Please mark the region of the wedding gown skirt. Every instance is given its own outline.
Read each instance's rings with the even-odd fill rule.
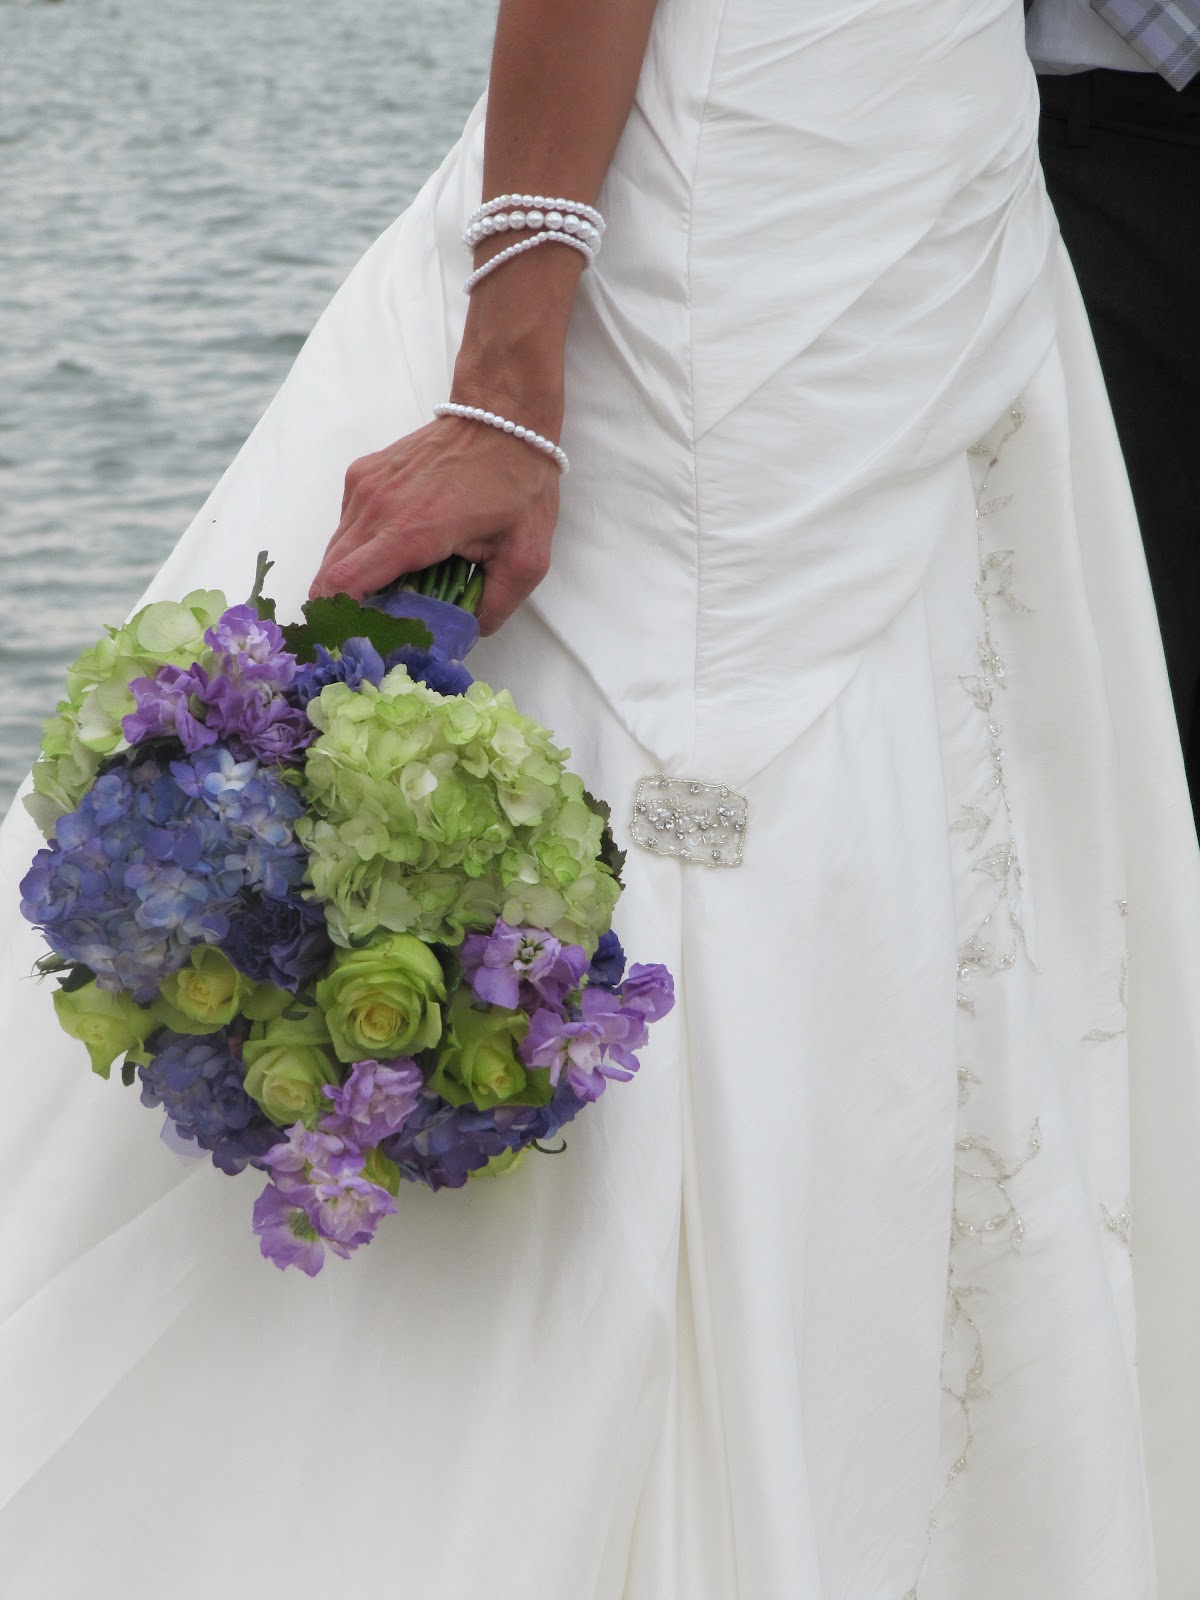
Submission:
[[[471,663],[558,731],[624,834],[637,778],[657,770],[730,784],[750,801],[744,865],[717,872],[632,851],[618,925],[632,956],[671,964],[681,1001],[630,1084],[569,1132],[569,1154],[437,1197],[414,1189],[368,1251],[310,1281],[261,1262],[248,1223],[255,1184],[173,1156],[132,1094],[95,1079],[27,975],[39,945],[10,908],[3,926],[0,1319],[0,1591],[6,1600],[294,1600],[362,1589],[469,1600],[1195,1600],[1200,1392],[1190,1348],[1200,1316],[1199,870],[1138,534],[1089,336],[1036,168],[1036,93],[1009,1],[663,0],[635,109],[602,198],[610,223],[603,260],[586,278],[571,343],[563,509],[551,577]],[[254,434],[151,588],[156,597],[214,584],[241,598],[264,545],[284,609],[297,606],[337,519],[345,465],[422,423],[445,394],[464,311],[461,224],[480,193],[481,112],[458,151],[349,277]],[[8,909],[37,838],[18,810],[0,839],[0,886]]]

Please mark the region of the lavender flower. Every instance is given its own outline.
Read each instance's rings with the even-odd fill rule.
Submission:
[[[490,934],[469,935],[460,949],[465,975],[471,981],[474,994],[480,1000],[512,1010],[520,1008],[531,1010],[540,1006],[561,1007],[568,991],[578,987],[588,964],[586,953],[579,945],[564,946],[546,930],[513,927],[499,918]]]
[[[238,763],[219,746],[165,768],[153,757],[125,762],[99,777],[74,812],[59,819],[54,842],[38,853],[22,884],[22,914],[42,929],[50,948],[65,959],[91,967],[101,988],[129,990],[142,1004],[155,998],[159,979],[182,967],[193,944],[221,942],[229,933],[230,915],[246,890],[257,888],[265,897],[282,898],[298,885],[306,864],[292,827],[302,808],[295,791],[251,762]]]
[[[415,1108],[423,1082],[421,1071],[411,1059],[400,1058],[389,1062],[365,1060],[353,1064],[344,1085],[324,1085],[323,1092],[334,1108],[321,1118],[320,1131],[337,1135],[363,1150],[376,1146],[402,1129]]]
[[[322,972],[333,954],[322,907],[290,891],[282,900],[251,896],[232,914],[222,948],[237,969],[257,982],[266,982],[294,993]]]
[[[261,1165],[270,1150],[284,1138],[283,1132],[268,1120],[243,1089],[244,1067],[228,1034],[223,1031],[200,1038],[182,1036],[163,1031],[158,1049],[149,1064],[139,1067],[142,1104],[164,1108],[177,1133],[210,1153],[214,1166],[233,1176],[250,1164]]]

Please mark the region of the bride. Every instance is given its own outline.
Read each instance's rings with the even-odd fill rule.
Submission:
[[[471,664],[572,744],[576,770],[613,801],[624,843],[637,780],[651,773],[730,785],[750,808],[742,864],[718,870],[632,848],[620,932],[678,974],[681,998],[634,1083],[581,1126],[568,1158],[446,1195],[412,1191],[369,1253],[315,1280],[271,1271],[246,1227],[246,1190],[156,1142],[130,1096],[92,1076],[28,974],[40,946],[14,907],[38,835],[18,808],[0,836],[4,1222],[0,1234],[0,1592],[6,1600],[301,1600],[358,1590],[514,1600],[1193,1600],[1200,1563],[1200,1395],[1191,1348],[1199,1318],[1200,872],[1138,534],[1092,347],[1036,164],[1037,99],[1016,0],[588,0],[502,0],[489,98],[415,204],[366,254],[318,325],[282,390],[152,586],[151,599],[212,585],[241,598],[265,544],[285,611],[314,591],[363,593],[454,550],[486,565],[485,642]],[[599,207],[607,231],[506,256],[463,295],[465,277],[532,236],[525,193]],[[449,399],[562,443],[571,475],[526,439],[434,408]],[[508,229],[461,241],[471,211],[500,196]]]

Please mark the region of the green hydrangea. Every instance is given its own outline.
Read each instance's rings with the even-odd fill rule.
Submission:
[[[517,710],[509,694],[477,681],[461,696],[441,696],[397,667],[379,687],[330,684],[309,707],[309,717],[321,733],[307,752],[303,789],[309,813],[296,827],[310,854],[311,882],[326,905],[331,934],[342,945],[360,942],[381,928],[455,946],[470,929],[490,926],[500,914],[515,924],[548,928],[559,938],[593,949],[609,923],[620,888],[599,855],[604,821],[585,800],[581,779],[564,769],[568,753],[555,746],[548,731]]]
[[[164,663],[187,668],[204,650],[203,632],[226,610],[226,598],[218,591],[195,590],[179,602],[155,602],[143,608],[124,627],[108,629],[106,636],[79,656],[67,673],[67,695],[44,728],[41,756],[33,771],[33,792],[24,803],[44,835],[50,836],[59,817],[74,809],[93,780],[103,760],[128,748],[122,729],[122,719],[136,708],[128,685],[133,679],[151,675]]]

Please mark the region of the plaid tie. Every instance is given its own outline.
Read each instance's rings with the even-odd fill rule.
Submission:
[[[1090,0],[1091,8],[1115,29],[1136,52],[1177,90],[1182,90],[1200,70],[1200,0]]]

